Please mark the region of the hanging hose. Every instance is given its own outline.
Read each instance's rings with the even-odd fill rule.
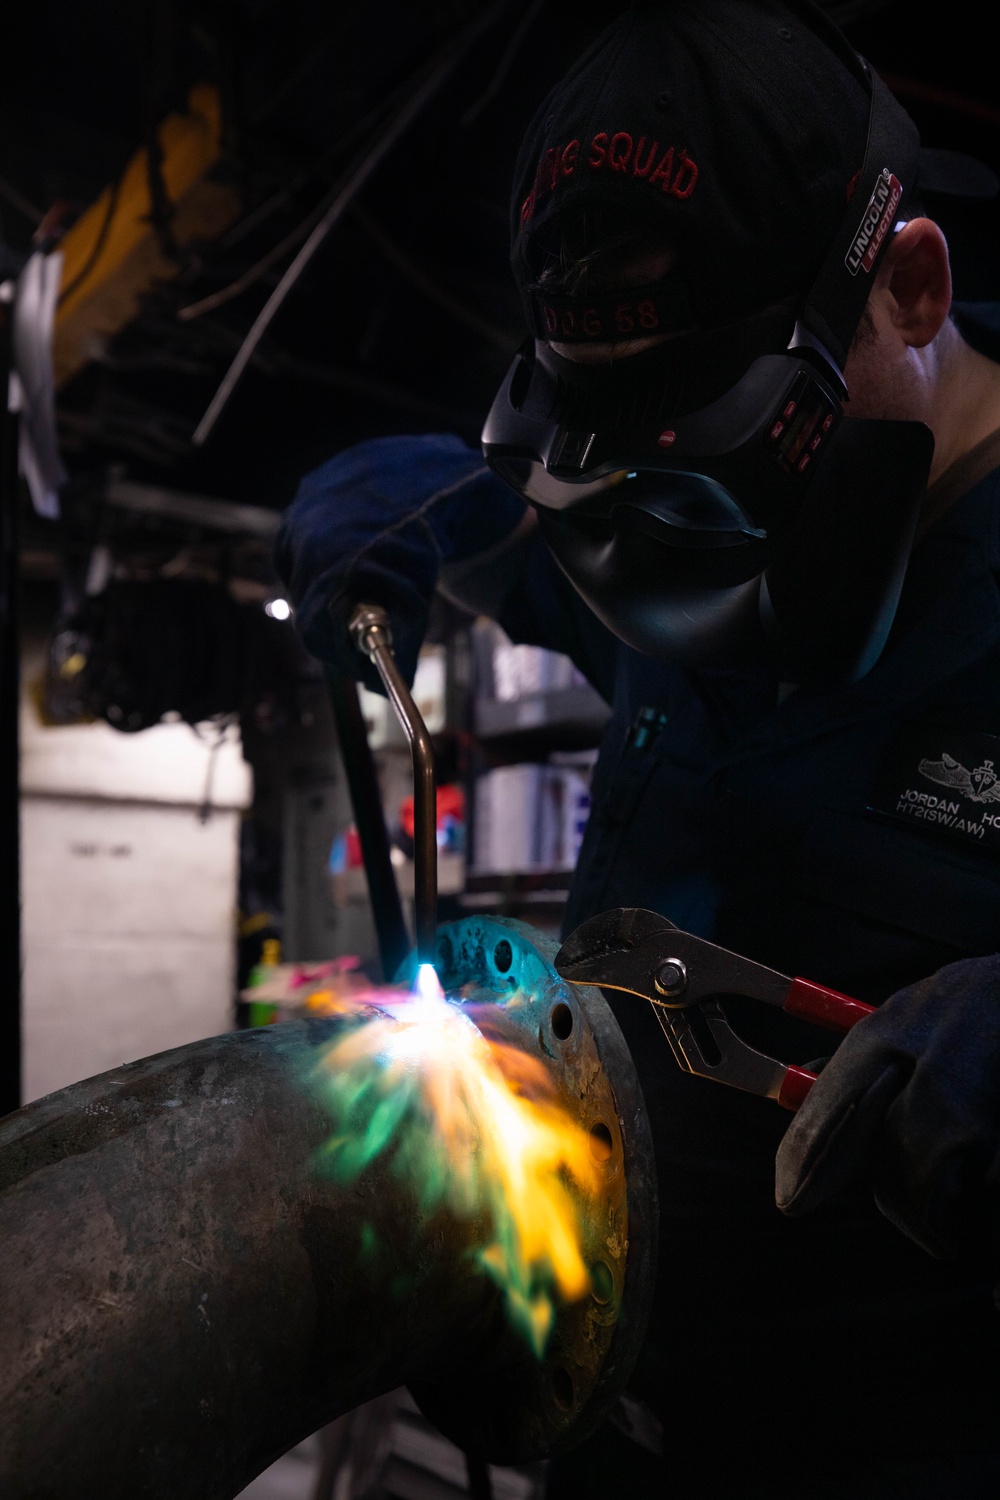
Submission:
[[[330,668],[327,677],[336,730],[360,843],[375,926],[383,977],[390,982],[411,948],[392,864],[377,775],[354,680],[345,674]]]

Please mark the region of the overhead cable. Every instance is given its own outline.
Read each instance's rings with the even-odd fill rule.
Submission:
[[[0,177],[0,195],[25,218],[37,225],[41,223],[45,213],[31,202],[11,183],[6,178]]]
[[[344,180],[343,175],[311,211],[285,236],[244,272],[220,289],[178,309],[176,315],[181,322],[191,321],[233,300],[258,282],[282,257],[305,237],[342,191]],[[309,171],[300,172],[292,181],[252,211],[219,241],[220,246],[228,249],[272,211],[288,201],[292,193],[315,172],[332,153],[327,151]],[[380,118],[385,118],[394,101],[390,100],[381,102],[347,130],[337,142],[338,152],[342,152],[345,145]]]
[[[389,119],[371,146],[347,177],[342,188],[287,269],[248,333],[192,437],[194,446],[202,446],[210,435],[272,320],[312,259],[366,182],[393,147],[453,73],[472,45],[506,7],[509,0],[498,0],[462,30],[423,74],[410,95]]]
[[[498,63],[490,83],[466,111],[461,120],[461,124],[465,129],[474,122],[499,94],[508,73],[527,33],[545,5],[546,0],[532,0],[514,31],[509,43]]]
[[[517,337],[480,315],[478,311],[444,290],[417,265],[410,258],[359,205],[355,204],[352,209],[352,215],[391,264],[430,300],[438,304],[458,321],[471,329],[485,340],[506,353],[512,353],[518,342]]]
[[[340,132],[334,146],[328,148],[309,166],[300,170],[268,198],[251,210],[216,241],[216,248],[230,250],[274,211],[289,204],[297,192],[318,174],[328,176],[326,169],[334,158],[341,157],[350,146],[389,114],[396,102],[405,96],[404,88],[398,87],[363,115],[355,119]],[[329,195],[322,200],[321,211],[327,206]],[[333,190],[338,192],[340,185],[339,178]],[[305,222],[307,227],[311,222],[311,217]]]
[[[329,195],[286,236],[269,250],[245,272],[229,284],[193,303],[180,307],[176,315],[180,321],[190,321],[210,312],[234,299],[252,286],[291,249],[303,239],[335,197],[337,189]]]

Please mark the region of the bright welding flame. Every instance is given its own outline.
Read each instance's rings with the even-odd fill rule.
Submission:
[[[557,1299],[572,1301],[585,1296],[592,1286],[582,1247],[582,1209],[599,1193],[600,1179],[586,1130],[564,1109],[545,1065],[513,1045],[484,1036],[462,1005],[446,1000],[432,965],[421,965],[411,995],[391,990],[370,998],[379,1008],[330,1048],[322,1063],[325,1085],[339,1128],[327,1147],[329,1163],[339,1179],[352,1181],[377,1156],[392,1147],[394,1169],[414,1186],[424,1213],[445,1206],[462,1219],[483,1219],[489,1235],[477,1252],[480,1263],[502,1289],[510,1318],[540,1357],[551,1327]]]

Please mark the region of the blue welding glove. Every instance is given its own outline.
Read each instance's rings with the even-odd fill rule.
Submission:
[[[934,1257],[950,1257],[967,1252],[1000,1253],[1000,955],[959,961],[894,995],[847,1035],[821,1073],[784,1137],[776,1160],[776,1202],[787,1214],[796,1215],[816,1208],[852,1182],[870,1182],[880,1211]]]
[[[337,666],[381,692],[378,676],[350,641],[347,628],[353,608],[360,602],[380,605],[388,611],[397,661],[408,682],[412,682],[433,596],[443,568],[459,571],[471,559],[486,558],[500,577],[512,560],[497,556],[506,540],[525,526],[525,503],[487,468],[480,453],[450,434],[383,437],[346,449],[304,479],[281,524],[276,551],[277,568],[296,611],[296,624],[308,650],[325,663]]]

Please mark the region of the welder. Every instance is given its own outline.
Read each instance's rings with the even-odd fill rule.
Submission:
[[[318,657],[361,675],[345,626],[353,603],[371,599],[388,608],[401,664],[412,674],[434,589],[495,618],[513,639],[567,653],[614,708],[595,772],[592,813],[571,891],[565,929],[608,907],[641,905],[729,948],[881,1006],[834,1053],[793,1125],[775,1105],[680,1073],[646,1004],[614,1001],[640,1070],[657,1147],[662,1220],[657,1302],[623,1419],[551,1466],[552,1496],[628,1496],[995,1497],[1000,1493],[1000,1321],[991,1296],[1000,1268],[1000,554],[1000,325],[987,308],[953,306],[947,241],[921,200],[949,187],[901,106],[820,10],[797,0],[680,0],[633,6],[589,50],[543,104],[523,143],[512,199],[512,258],[530,335],[486,420],[482,455],[447,435],[382,439],[345,451],[304,480],[284,524],[278,555],[306,644]],[[803,1064],[830,1050],[820,1033],[732,1000],[727,1014],[747,1039]]]

